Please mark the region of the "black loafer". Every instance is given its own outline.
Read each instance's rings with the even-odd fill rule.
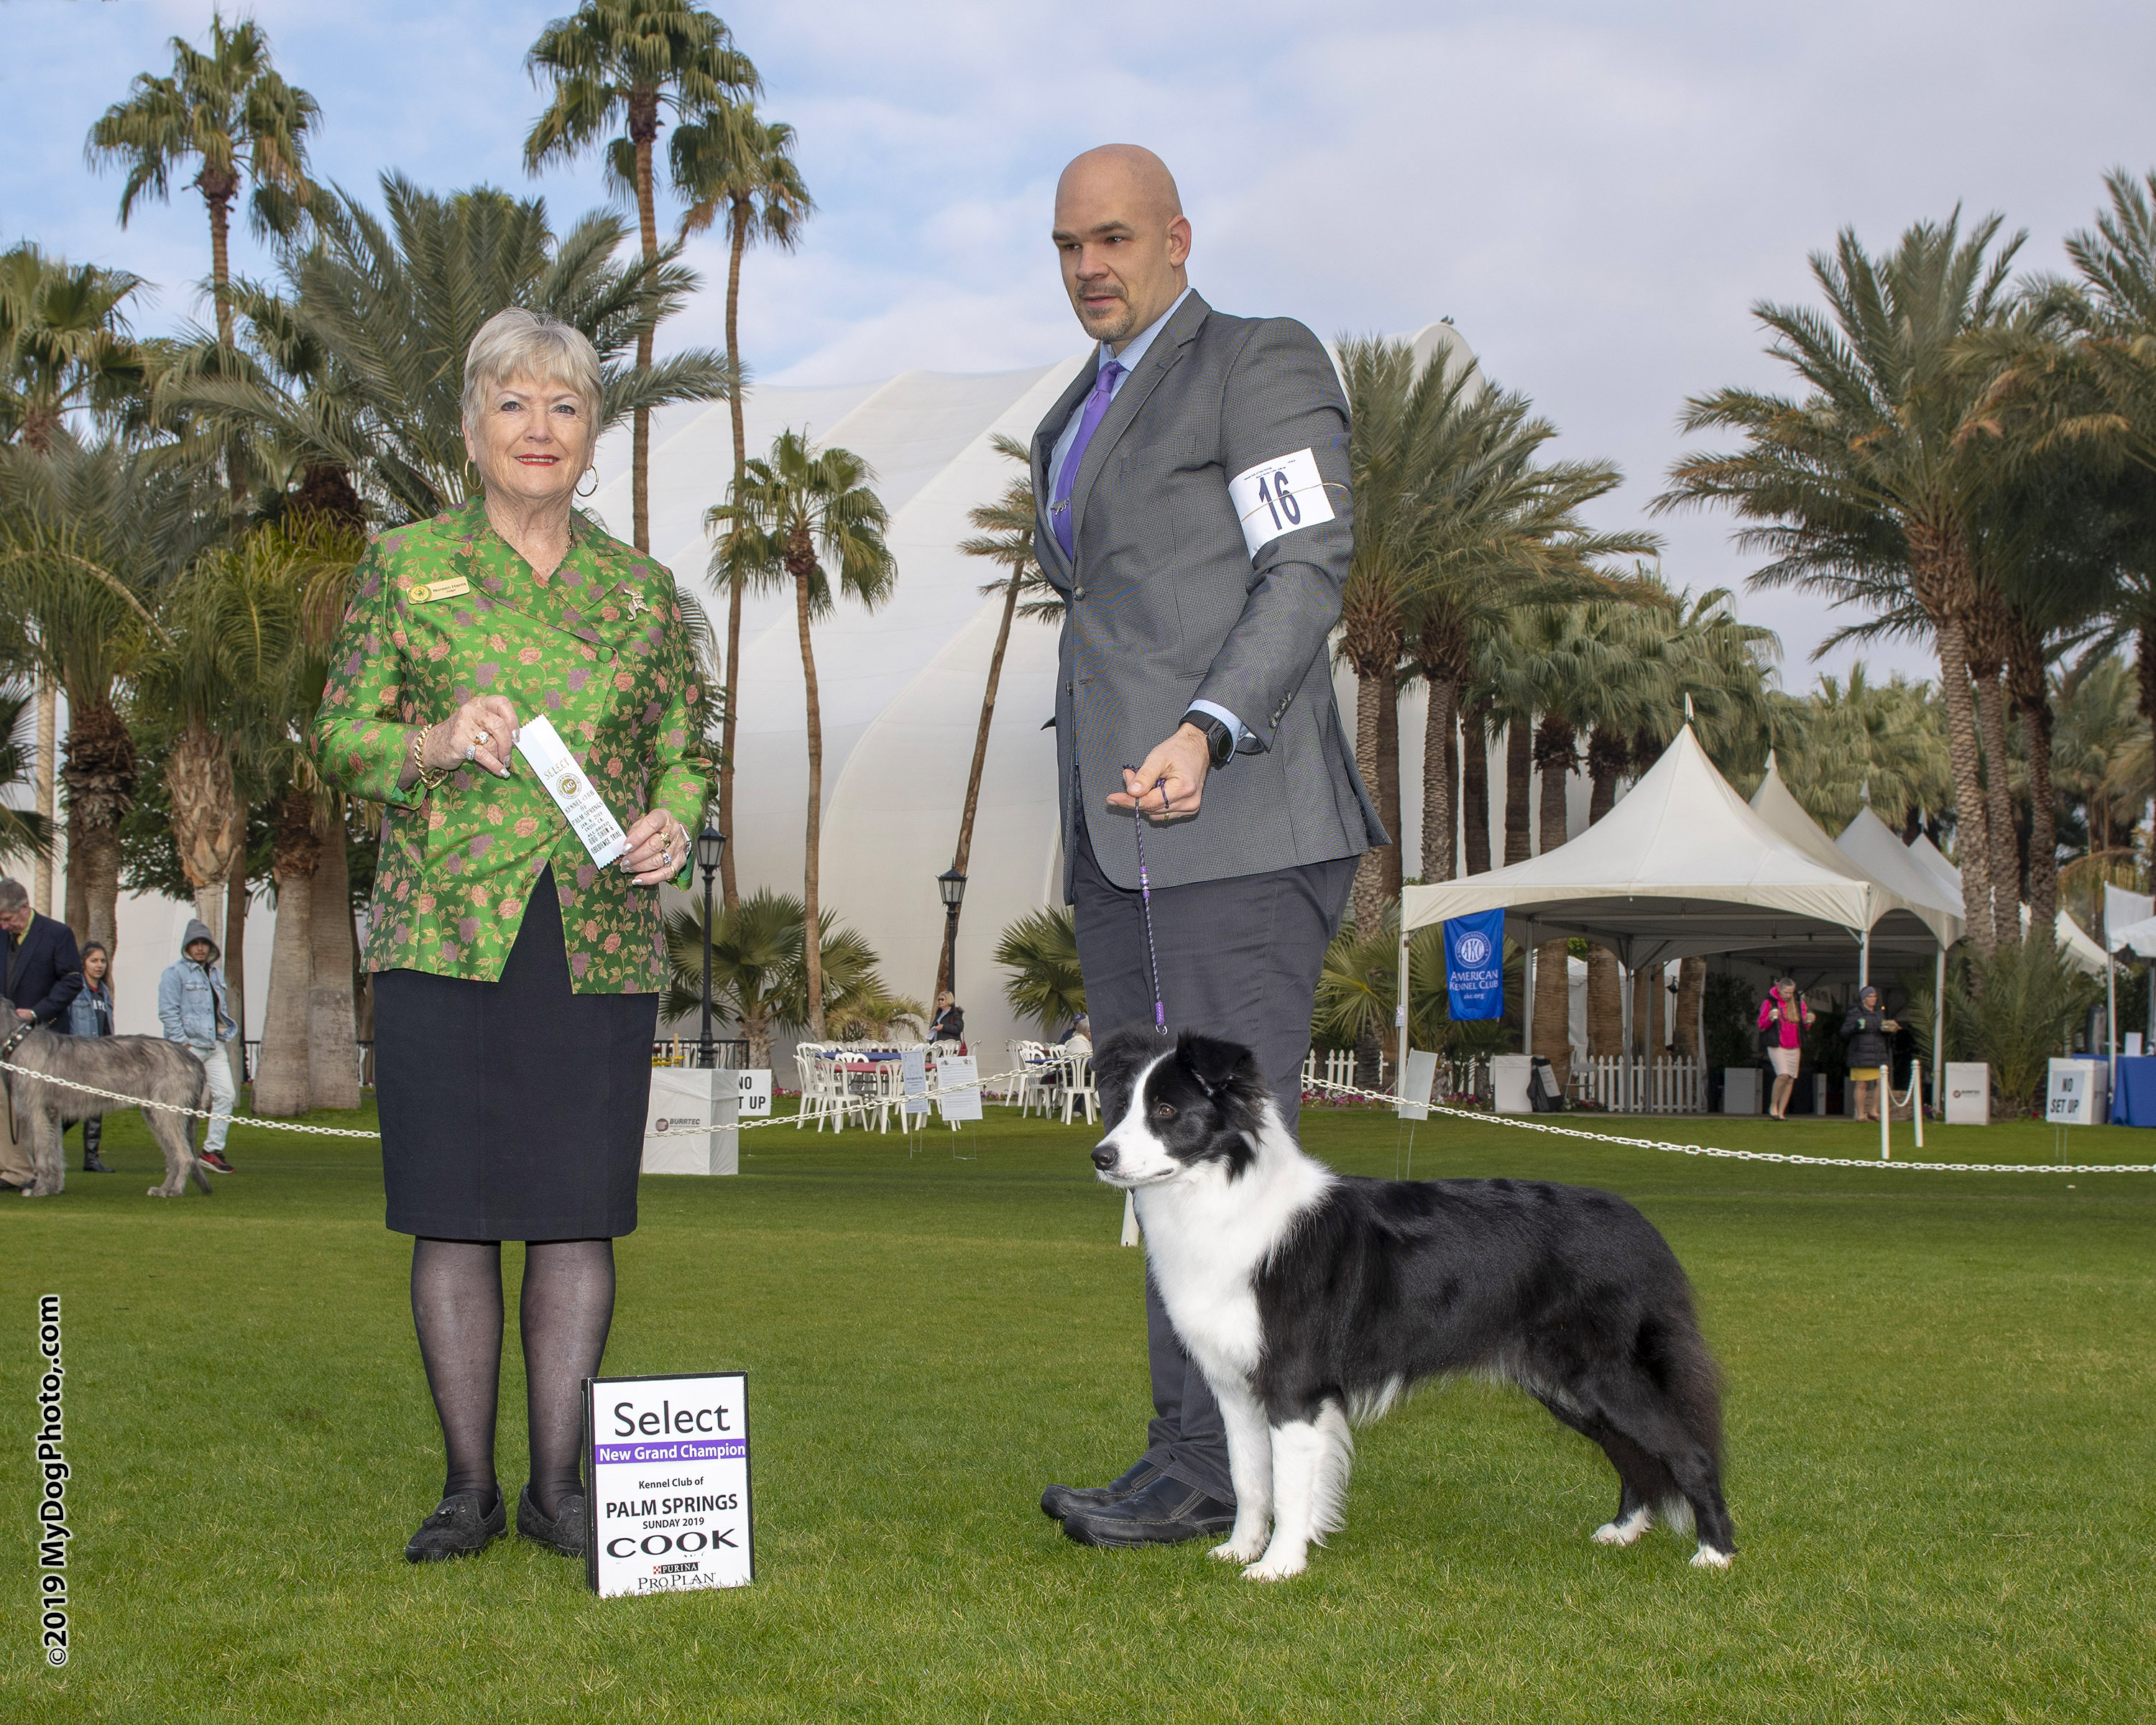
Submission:
[[[1045,1489],[1040,1502],[1043,1512],[1055,1521],[1064,1521],[1072,1515],[1124,1501],[1163,1476],[1148,1460],[1142,1458],[1109,1485],[1102,1487],[1074,1487],[1054,1483]]]
[[[85,1155],[82,1171],[85,1173],[106,1173],[113,1172],[95,1152]]]
[[[1123,1500],[1096,1508],[1082,1510],[1065,1518],[1063,1527],[1066,1536],[1081,1544],[1111,1547],[1177,1543],[1227,1533],[1235,1519],[1234,1505],[1212,1497],[1198,1489],[1164,1475]]]
[[[583,1560],[587,1554],[586,1495],[581,1489],[565,1493],[557,1502],[556,1516],[549,1518],[537,1506],[528,1483],[521,1493],[517,1511],[517,1525],[520,1534],[544,1545],[562,1556]]]
[[[416,1563],[475,1555],[506,1530],[506,1505],[497,1486],[492,1493],[490,1508],[478,1491],[459,1492],[445,1497],[415,1532],[404,1550],[408,1561]]]

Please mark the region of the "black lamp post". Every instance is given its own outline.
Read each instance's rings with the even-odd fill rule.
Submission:
[[[946,988],[955,993],[955,944],[959,914],[968,877],[954,866],[940,875],[937,882],[940,897],[946,909],[947,919],[943,968]]]
[[[703,963],[701,999],[701,1030],[698,1057],[700,1067],[709,1069],[715,1065],[715,1049],[711,1032],[712,996],[711,987],[712,899],[713,880],[721,862],[726,837],[708,822],[694,839],[696,860],[703,874]]]

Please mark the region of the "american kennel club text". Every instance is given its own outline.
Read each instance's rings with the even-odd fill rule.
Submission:
[[[745,1376],[729,1373],[591,1380],[588,1387],[588,1428],[592,1435],[590,1584],[603,1596],[742,1586],[753,1580]]]

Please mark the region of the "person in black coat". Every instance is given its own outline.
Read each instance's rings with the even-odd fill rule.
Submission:
[[[0,878],[0,993],[15,1004],[15,1019],[66,1033],[69,1008],[82,984],[81,965],[74,934],[64,923],[38,914],[32,909],[26,888],[11,878]],[[0,1132],[0,1186],[19,1190],[30,1186],[35,1177],[26,1147],[16,1145],[10,1132]]]
[[[1841,1029],[1847,1043],[1850,1077],[1855,1090],[1855,1118],[1859,1122],[1879,1120],[1879,1084],[1886,1076],[1891,1055],[1889,1036],[1901,1028],[1897,1021],[1886,1017],[1878,988],[1866,984],[1845,1017]]]
[[[928,1040],[932,1042],[947,1041],[963,1044],[964,1037],[964,1014],[951,992],[946,989],[937,996],[937,1010],[930,1028]]]

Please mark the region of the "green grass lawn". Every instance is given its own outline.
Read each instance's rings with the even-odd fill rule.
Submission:
[[[1363,1435],[1346,1529],[1296,1582],[1254,1586],[1194,1546],[1131,1553],[1074,1547],[1034,1507],[1045,1482],[1103,1480],[1136,1455],[1147,1411],[1139,1253],[1116,1245],[1121,1199],[1091,1180],[1086,1130],[1001,1117],[956,1138],[752,1133],[741,1178],[645,1180],[640,1230],[624,1242],[609,1373],[746,1368],[753,1415],[758,1582],[738,1591],[596,1601],[576,1566],[511,1538],[476,1560],[414,1569],[400,1550],[439,1489],[439,1441],[409,1326],[406,1241],[384,1231],[372,1147],[239,1129],[213,1198],[147,1200],[157,1160],[136,1118],[115,1118],[105,1153],[124,1173],[0,1208],[0,1327],[15,1414],[0,1456],[1,1719],[29,1720],[978,1720],[2128,1721],[2156,1717],[2153,1176],[2000,1177],[1794,1168],[1624,1151],[1473,1123],[1430,1122],[1414,1134],[1414,1173],[1559,1178],[1622,1192],[1661,1227],[1689,1269],[1729,1384],[1727,1488],[1742,1550],[1727,1575],[1690,1569],[1691,1543],[1660,1532],[1626,1552],[1588,1543],[1617,1496],[1601,1455],[1520,1396],[1474,1384],[1429,1390]],[[74,1646],[64,1671],[47,1670],[36,1645],[31,1440],[36,1293],[64,1297]],[[1876,1128],[1717,1120],[1653,1122],[1653,1136],[1865,1157]],[[1405,1146],[1389,1117],[1328,1109],[1305,1117],[1307,1143],[1342,1169],[1389,1174]],[[2049,1161],[2049,1128],[2007,1125],[1928,1132],[1941,1160]],[[500,1475],[512,1495],[525,1476],[513,1288]],[[2148,1161],[2156,1137],[2103,1128],[2074,1134],[2074,1161]]]

